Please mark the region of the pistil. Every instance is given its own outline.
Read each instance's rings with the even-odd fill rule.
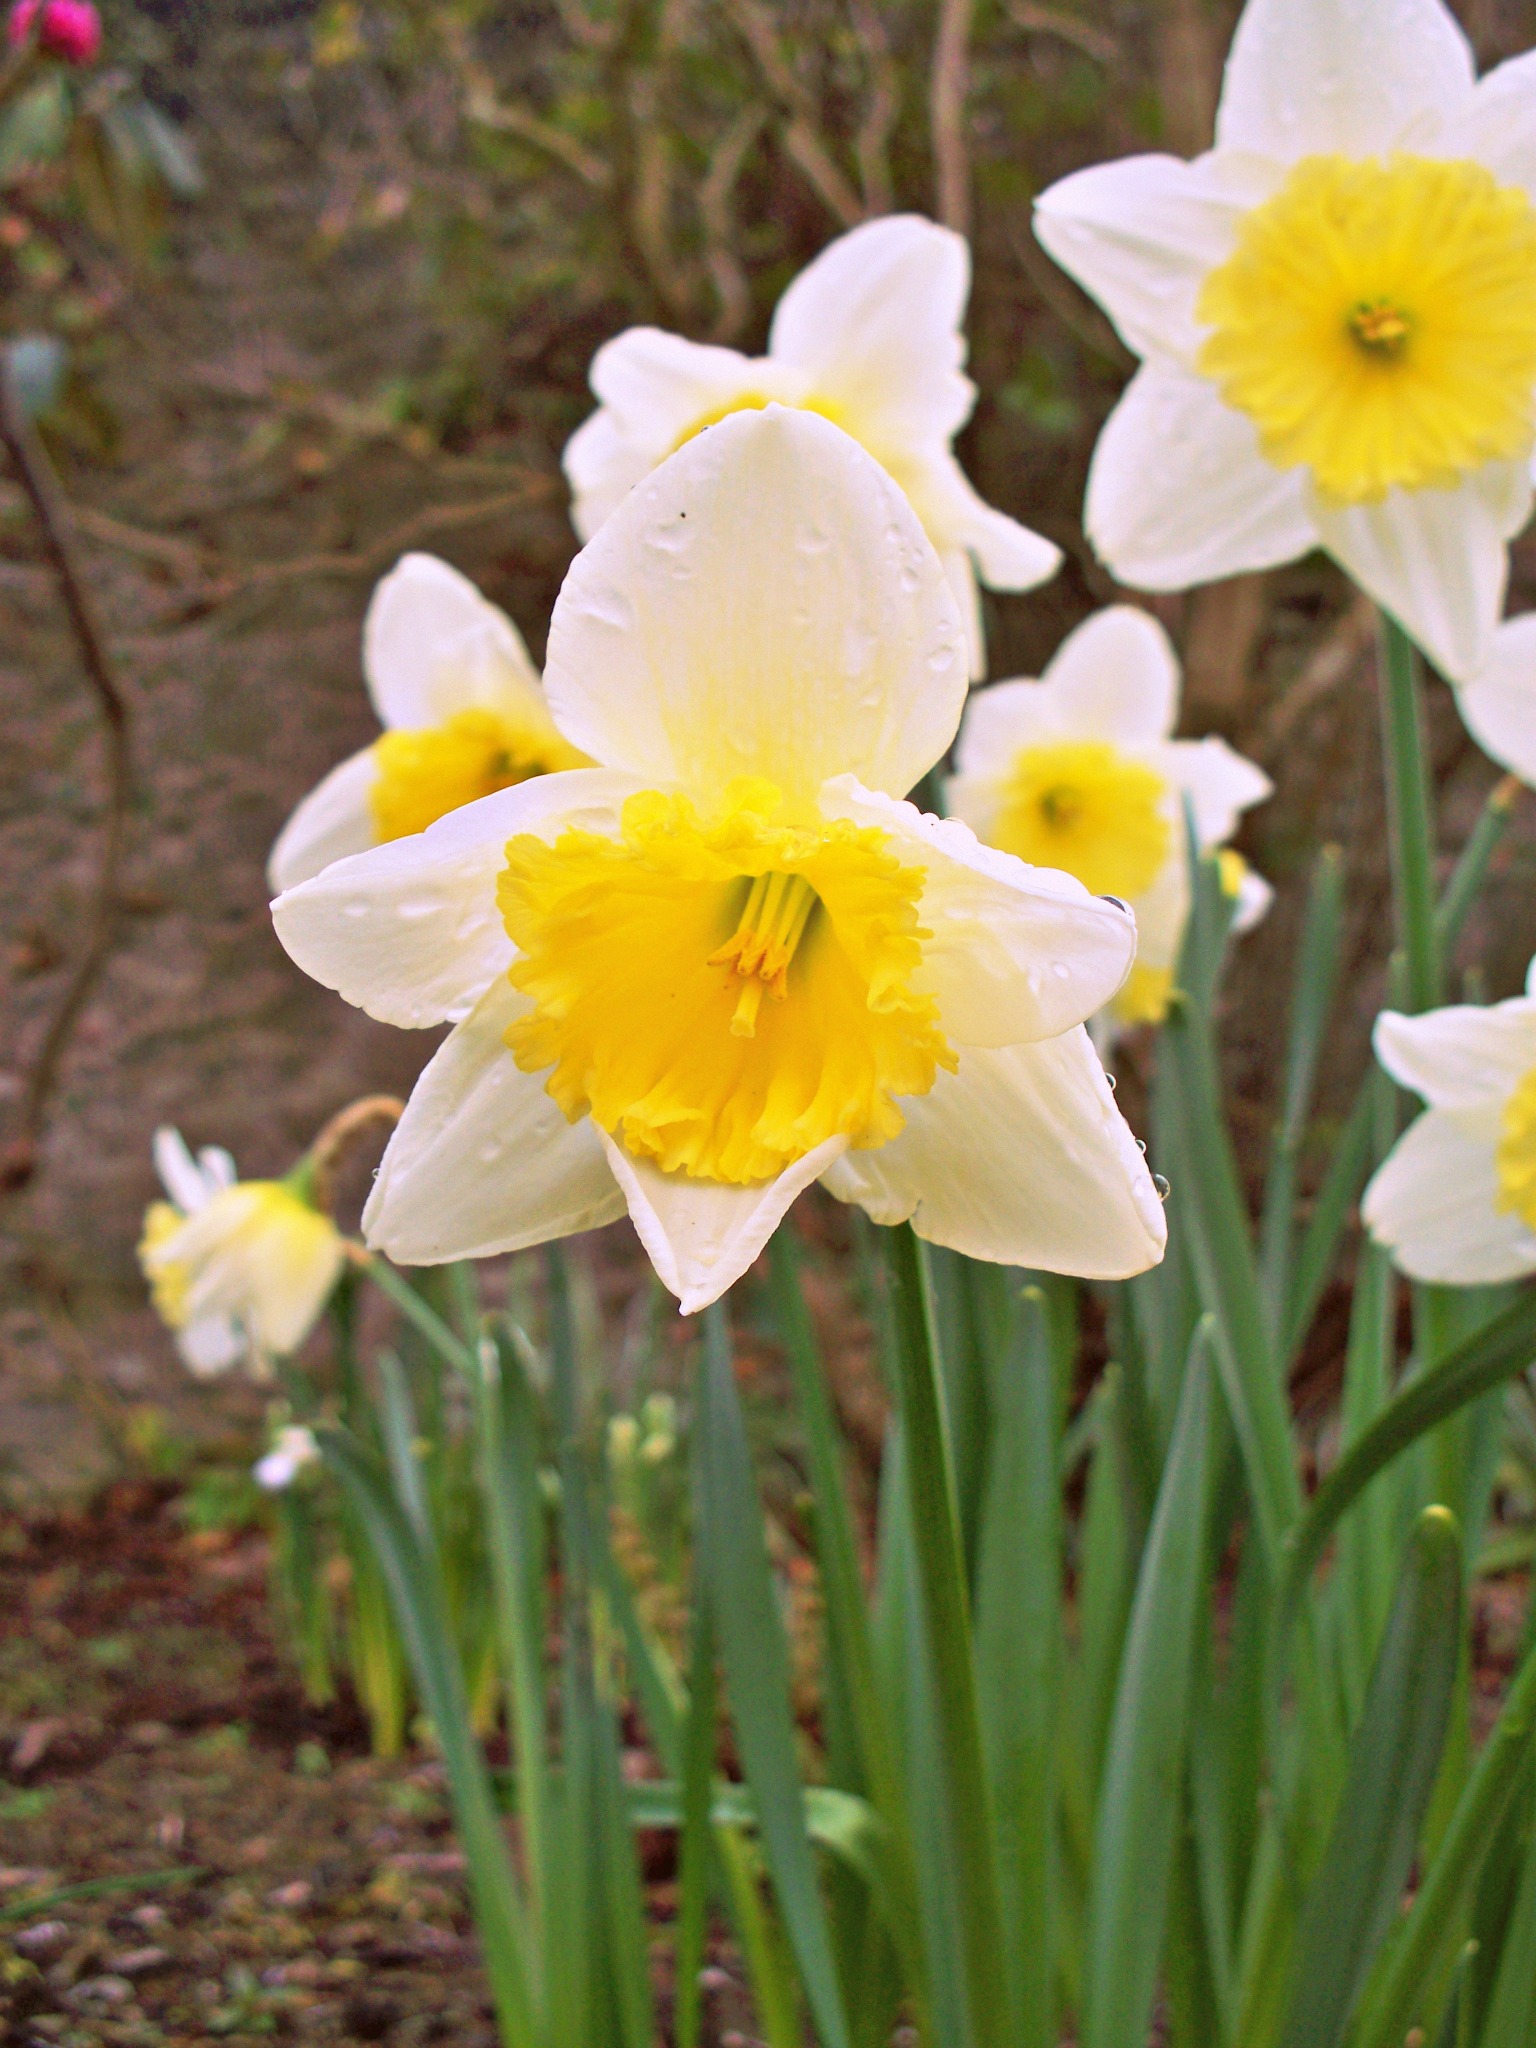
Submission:
[[[787,972],[818,898],[804,877],[773,870],[754,878],[732,939],[709,957],[709,964],[730,966],[742,984],[729,1029],[737,1037],[753,1037],[764,993],[781,1002],[787,993]]]

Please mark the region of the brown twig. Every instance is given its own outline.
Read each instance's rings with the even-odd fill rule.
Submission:
[[[396,1125],[404,1111],[404,1104],[397,1098],[382,1093],[358,1099],[347,1105],[328,1120],[311,1146],[308,1158],[316,1207],[328,1211],[333,1206],[336,1174],[341,1158],[358,1135],[376,1124]]]
[[[708,170],[699,188],[697,204],[705,235],[705,265],[719,303],[711,338],[720,344],[735,341],[745,325],[751,309],[750,288],[745,270],[736,249],[731,204],[732,196],[748,154],[769,118],[763,106],[754,103],[739,110],[712,154]]]
[[[1262,764],[1274,765],[1303,718],[1351,677],[1374,644],[1377,626],[1376,608],[1370,599],[1359,594],[1336,621],[1269,712],[1250,749]]]
[[[895,200],[888,145],[900,110],[900,81],[883,16],[875,0],[852,0],[851,13],[854,33],[863,54],[869,85],[864,114],[853,142],[862,186],[866,213],[870,218],[890,212]]]
[[[965,108],[969,85],[969,40],[974,0],[941,0],[929,96],[930,128],[935,177],[935,211],[940,222],[962,234],[969,234],[971,207],[969,154],[966,141]]]
[[[1048,35],[1065,42],[1102,64],[1113,64],[1119,57],[1119,45],[1113,36],[1101,28],[1065,11],[1048,6],[1033,4],[1033,0],[1008,0],[1007,11],[1014,24],[1026,33]]]
[[[831,213],[845,228],[855,226],[864,216],[864,208],[847,177],[839,167],[821,133],[820,114],[814,98],[785,56],[773,16],[761,0],[729,0],[729,13],[754,56],[764,82],[788,119],[782,138],[784,151]]]
[[[477,125],[510,135],[553,159],[594,191],[606,191],[614,181],[611,167],[564,130],[523,107],[499,101],[491,77],[475,59],[463,23],[443,23],[444,42],[463,91],[465,116]]]
[[[1062,271],[1035,238],[1032,228],[1009,231],[1008,243],[1022,271],[1046,307],[1072,331],[1089,352],[1122,373],[1134,370],[1138,361],[1097,304]]]
[[[118,884],[133,786],[129,708],[116,678],[70,538],[70,517],[49,460],[24,409],[8,354],[0,358],[0,438],[29,501],[99,711],[106,750],[107,785],[97,877],[86,921],[86,939],[26,1080],[15,1130],[0,1156],[0,1190],[19,1190],[34,1174],[47,1107],[71,1034],[112,949],[118,916]]]

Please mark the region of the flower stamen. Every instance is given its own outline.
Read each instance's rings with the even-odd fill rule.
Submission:
[[[729,1029],[737,1037],[754,1037],[758,1012],[765,992],[778,1002],[786,997],[788,969],[818,900],[814,890],[802,876],[770,871],[754,877],[738,925],[731,939],[709,956],[708,964],[729,966],[742,984]]]
[[[1346,323],[1355,342],[1372,358],[1394,360],[1401,356],[1411,333],[1411,323],[1406,313],[1389,300],[1361,302],[1351,310]]]

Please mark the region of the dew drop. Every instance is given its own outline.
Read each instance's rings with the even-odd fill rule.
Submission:
[[[1064,962],[1057,961],[1051,963],[1051,973],[1059,980],[1067,980],[1071,978],[1071,968]]]
[[[1159,1201],[1166,1202],[1170,1193],[1170,1185],[1167,1179],[1159,1173],[1153,1172],[1152,1177],[1153,1185]]]

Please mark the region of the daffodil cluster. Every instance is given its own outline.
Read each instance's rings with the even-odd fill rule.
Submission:
[[[552,619],[544,685],[555,730],[594,766],[526,779],[439,818],[424,831],[339,860],[277,898],[279,938],[305,970],[385,1022],[455,1027],[422,1076],[386,1154],[363,1220],[370,1244],[410,1265],[490,1255],[594,1226],[628,1211],[659,1274],[689,1312],[718,1297],[752,1261],[798,1192],[818,1178],[838,1197],[979,1257],[1107,1276],[1136,1272],[1160,1256],[1165,1231],[1159,1199],[1082,1025],[1125,983],[1136,945],[1131,912],[1058,869],[1034,867],[903,800],[953,740],[966,694],[969,641],[944,565],[903,493],[863,447],[815,410],[771,405],[742,408],[692,436],[615,507],[571,569]]]

